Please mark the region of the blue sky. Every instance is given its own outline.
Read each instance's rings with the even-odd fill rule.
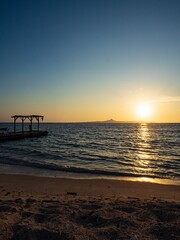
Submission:
[[[158,121],[180,121],[180,13],[180,1],[176,0],[128,0],[124,1],[110,0],[88,0],[72,0],[61,1],[35,0],[17,1],[1,0],[0,5],[0,99],[1,103],[0,116],[0,121],[9,121],[12,114],[44,114],[47,121],[79,121],[100,120],[111,118],[119,120],[138,120],[134,114],[133,107],[139,101],[153,102],[155,113],[151,120]],[[163,103],[162,99],[167,99]]]

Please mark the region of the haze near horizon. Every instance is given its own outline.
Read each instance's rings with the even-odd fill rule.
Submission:
[[[22,114],[37,114],[44,115],[47,122],[68,122],[101,121],[109,119],[114,119],[120,121],[176,122],[180,122],[180,11],[180,1],[176,0],[139,0],[135,1],[115,0],[100,0],[54,1],[46,0],[16,1],[9,0],[0,2],[0,88],[0,122],[11,121],[11,115]]]

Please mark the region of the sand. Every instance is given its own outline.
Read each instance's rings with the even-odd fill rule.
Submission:
[[[12,239],[13,240],[31,240],[48,239],[55,240],[59,239],[66,240],[93,240],[98,239],[103,240],[130,239],[134,240],[139,239],[180,239],[180,186],[156,184],[152,183],[97,179],[95,180],[87,180],[52,178],[37,177],[18,175],[6,175],[0,174],[0,240]]]

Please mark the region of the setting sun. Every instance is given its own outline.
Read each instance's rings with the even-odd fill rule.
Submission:
[[[151,104],[147,103],[139,103],[136,108],[136,114],[140,120],[149,120],[150,116],[151,118],[152,112],[152,108]]]

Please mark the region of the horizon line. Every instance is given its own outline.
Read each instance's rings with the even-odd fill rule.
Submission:
[[[175,123],[179,124],[180,122],[172,121],[167,121],[163,122],[159,121],[133,121],[125,120],[127,121],[117,120],[112,120],[114,121],[106,120],[97,120],[93,121],[44,121],[40,122],[40,124],[45,123],[57,123],[55,124],[60,123],[104,123],[108,124],[129,123],[149,123],[147,124],[154,123],[172,123],[177,124]],[[0,124],[5,123],[13,123],[13,121],[0,121]],[[21,123],[21,121],[16,122],[19,123]],[[29,123],[27,122],[29,121],[25,122],[23,123]]]

